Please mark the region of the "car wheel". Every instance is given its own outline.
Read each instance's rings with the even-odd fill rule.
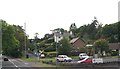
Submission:
[[[67,60],[64,60],[64,62],[67,62]]]
[[[57,58],[57,62],[61,62],[58,60]]]

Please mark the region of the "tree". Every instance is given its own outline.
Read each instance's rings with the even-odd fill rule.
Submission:
[[[119,31],[119,26],[120,28],[118,21],[117,23],[111,24],[107,25],[109,24],[107,24],[103,27],[97,32],[97,37],[100,37],[97,39],[102,38],[107,39],[110,43],[114,43],[118,42],[119,37],[118,39],[118,37],[119,33],[118,35]]]
[[[2,23],[0,19],[0,55],[2,52]]]
[[[104,39],[100,39],[95,41],[93,47],[94,45],[95,53],[98,54],[102,54],[103,57],[103,55],[104,50],[106,52],[110,51],[109,50],[108,42]]]
[[[118,31],[117,36],[118,34],[118,42],[120,42],[120,22],[119,20],[117,27]]]
[[[73,23],[70,25],[70,29],[69,30],[73,33],[71,34],[75,36],[74,37],[78,36],[76,35],[77,33],[77,27],[75,23]]]
[[[28,47],[28,42],[27,44],[28,39],[26,35],[25,34],[24,29],[22,29],[22,26],[17,25],[19,26],[14,25],[13,26],[15,30],[15,37],[19,42],[20,47],[19,48],[19,53],[21,56],[24,52],[25,48],[25,36],[26,38],[26,42]]]
[[[70,55],[71,50],[71,46],[69,42],[69,40],[64,37],[60,42],[60,45],[58,47],[58,54],[63,54]]]
[[[95,16],[93,21],[92,19],[92,22],[90,24],[84,25],[76,29],[76,36],[81,38],[85,40],[87,44],[88,43],[92,43],[97,39],[95,38],[99,38],[100,37],[98,33],[100,33],[98,31],[102,28],[102,24],[98,22],[97,18]]]
[[[2,44],[3,54],[14,57],[21,57],[22,55],[22,53],[25,49],[25,44],[24,46],[25,42],[25,38],[26,36],[26,41],[28,44],[28,39],[26,35],[25,36],[25,32],[23,28],[22,30],[22,26],[16,25],[9,25],[6,21],[2,20],[0,20],[0,22],[2,26]]]
[[[6,21],[1,21],[2,23],[2,46],[3,54],[8,55],[8,56],[19,57],[20,56],[19,51],[19,46],[20,48],[19,41],[15,38],[14,34],[15,36],[15,28],[11,25],[7,24]]]
[[[91,24],[88,24],[86,32],[87,32],[88,35],[89,33],[89,38],[93,40],[95,39],[95,36],[98,30],[97,30],[99,26],[100,26],[98,21],[96,17],[94,17],[94,19]]]
[[[35,49],[37,52],[38,48],[38,38],[39,40],[38,35],[40,34],[36,33],[35,34],[34,40],[35,44]]]

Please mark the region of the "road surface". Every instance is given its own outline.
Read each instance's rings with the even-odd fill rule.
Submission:
[[[2,69],[38,69],[38,67],[35,67],[35,63],[33,64],[34,63],[29,63],[16,58],[12,59],[14,58],[7,57],[9,61],[3,61],[3,59],[0,61],[2,61],[1,66],[2,64]],[[7,56],[2,56],[3,58]]]
[[[3,63],[0,63],[1,66],[2,64],[2,69],[57,69],[54,67],[47,67],[49,68],[41,67],[37,67],[35,63],[30,63],[23,61],[19,59],[7,57],[9,59],[9,61],[3,61],[1,58],[0,61]],[[119,63],[105,64],[100,64],[100,65],[98,64],[96,65],[97,64],[93,65],[95,64],[91,65],[87,64],[89,65],[83,64],[77,64],[75,63],[79,60],[77,59],[75,59],[71,62],[66,62],[69,64],[70,63],[74,64],[72,66],[74,67],[69,66],[66,68],[67,67],[63,67],[66,69],[100,69],[98,68],[103,69],[120,69],[120,67]],[[56,68],[59,69],[64,69],[60,67],[59,67]],[[107,60],[110,59],[108,60],[113,60],[111,59],[107,58]],[[6,57],[7,56],[4,56],[2,57]]]

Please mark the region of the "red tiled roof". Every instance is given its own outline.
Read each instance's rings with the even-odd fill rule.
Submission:
[[[75,38],[71,40],[70,43],[74,43],[75,41],[79,39],[80,38]]]

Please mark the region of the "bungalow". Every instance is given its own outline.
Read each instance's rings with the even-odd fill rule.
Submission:
[[[69,42],[72,44],[73,48],[78,49],[85,47],[86,44],[85,41],[84,41],[78,37],[79,38],[74,38]]]
[[[74,56],[78,56],[81,51],[80,51],[83,47],[84,49],[86,44],[82,39],[78,38],[72,38],[74,39],[70,40],[70,44],[71,44],[73,48],[71,52],[73,56],[74,53]]]
[[[114,51],[118,51],[119,53],[119,57],[120,55],[120,43],[109,43],[109,49]]]
[[[110,50],[114,50],[115,51],[120,50],[120,43],[109,43],[109,48]]]

